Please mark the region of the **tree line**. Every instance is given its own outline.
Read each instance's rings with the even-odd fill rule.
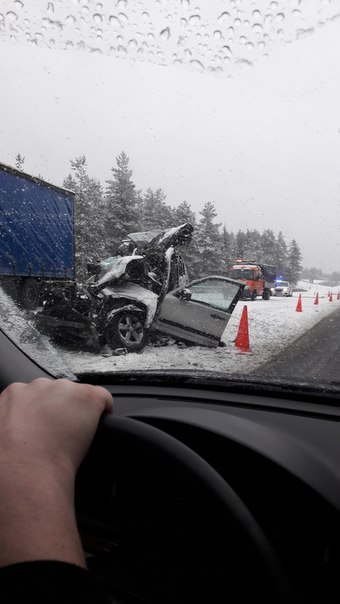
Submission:
[[[213,202],[206,202],[201,211],[197,215],[188,202],[184,201],[175,207],[168,205],[164,190],[148,188],[144,193],[138,189],[133,180],[133,172],[129,165],[129,158],[123,150],[118,156],[111,170],[111,176],[103,186],[100,181],[89,176],[86,157],[82,155],[70,161],[71,169],[69,174],[63,181],[64,187],[75,192],[75,220],[76,266],[77,277],[81,280],[85,278],[87,263],[96,261],[115,254],[118,246],[127,234],[135,232],[166,228],[189,222],[194,226],[193,240],[187,248],[183,247],[182,252],[186,262],[190,278],[197,278],[210,274],[227,274],[229,265],[237,258],[254,259],[259,262],[274,265],[281,277],[294,283],[299,279],[302,268],[300,247],[294,238],[288,245],[281,230],[276,236],[271,229],[265,229],[262,233],[255,229],[238,230],[235,234],[217,221],[217,212]],[[18,154],[15,165],[21,170],[24,158]]]

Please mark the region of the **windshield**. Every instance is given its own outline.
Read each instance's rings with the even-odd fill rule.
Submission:
[[[53,374],[72,375],[126,372],[126,381],[135,372],[193,373],[203,384],[211,373],[223,380],[248,380],[273,385],[279,382],[326,389],[340,387],[337,367],[324,362],[327,324],[338,325],[340,308],[339,167],[340,135],[340,0],[143,0],[61,1],[3,0],[0,9],[1,90],[0,163],[0,327]],[[339,358],[339,343],[333,342],[332,358]],[[298,339],[306,353],[295,352]],[[310,364],[307,371],[304,359],[307,352]]]

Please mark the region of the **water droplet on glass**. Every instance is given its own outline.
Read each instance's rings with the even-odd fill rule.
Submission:
[[[200,24],[201,18],[199,14],[195,14],[191,16],[190,15],[189,21],[190,25],[194,26],[198,26]]]
[[[121,23],[124,24],[128,23],[128,16],[124,13],[119,13],[118,16]]]
[[[49,2],[47,8],[47,12],[50,13],[54,13],[54,4],[51,2]]]
[[[222,49],[224,53],[225,57],[227,57],[225,56],[231,57],[232,53],[232,52],[229,46],[225,45]]]
[[[295,18],[299,18],[301,15],[301,11],[297,9],[294,9],[292,12],[293,17]]]
[[[246,44],[246,48],[250,50],[253,50],[255,48],[253,43],[248,41]]]
[[[200,72],[202,72],[204,71],[204,67],[203,63],[198,60],[195,59],[190,61],[190,65],[196,70]]]
[[[168,41],[170,37],[170,27],[167,27],[161,31],[160,34],[160,38],[163,40]]]
[[[265,17],[264,21],[266,26],[270,26],[272,24],[273,20],[273,16],[271,14],[267,14]]]
[[[223,11],[218,18],[218,21],[220,21],[224,23],[229,21],[230,19],[230,13],[226,11]]]
[[[257,23],[255,23],[252,27],[253,31],[257,34],[262,33],[263,29],[263,26],[261,24]]]
[[[239,27],[241,24],[241,20],[238,18],[237,17],[234,21],[234,25],[235,27]]]
[[[123,46],[122,45],[118,45],[117,50],[117,55],[122,58],[124,58],[126,57],[128,53],[127,54],[127,49]]]
[[[184,52],[185,57],[190,58],[192,55],[192,53],[190,49],[185,49]]]
[[[137,42],[138,41],[134,39],[130,39],[128,43],[128,46],[131,48],[136,48],[138,44]]]
[[[252,14],[252,16],[253,18],[258,20],[262,18],[261,12],[258,10],[254,10]]]
[[[215,30],[213,34],[213,37],[218,40],[219,40],[223,38],[223,35],[221,31],[219,30]]]
[[[72,15],[68,15],[65,20],[67,24],[74,25],[76,21],[76,18]]]
[[[16,13],[12,11],[8,11],[6,14],[7,20],[12,23],[18,19],[18,17]]]
[[[103,20],[102,15],[98,14],[100,13],[95,13],[93,16],[93,21],[97,24],[101,24]]]
[[[142,13],[142,17],[144,21],[148,20],[149,18],[149,13],[147,11],[143,11]]]
[[[275,18],[275,21],[278,23],[282,22],[285,18],[285,17],[284,13],[280,12],[282,13],[278,13]]]
[[[190,0],[181,0],[181,4],[185,7],[189,8],[190,6]]]
[[[181,18],[180,21],[180,25],[183,27],[187,27],[188,24],[187,19],[183,18]]]
[[[114,26],[117,27],[121,27],[121,24],[117,16],[113,15],[110,15],[109,19],[109,23]]]
[[[278,2],[274,1],[272,1],[269,6],[270,6],[271,11],[272,10],[276,10],[278,7]]]
[[[120,10],[124,10],[127,6],[127,0],[118,0],[118,7]]]
[[[240,44],[245,45],[247,41],[247,38],[244,36],[240,36],[239,40]]]
[[[22,9],[24,6],[23,2],[20,0],[15,0],[14,3],[14,4],[17,8]]]

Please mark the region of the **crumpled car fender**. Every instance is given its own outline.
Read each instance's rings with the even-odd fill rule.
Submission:
[[[116,308],[110,311],[107,315],[106,319],[108,324],[112,318],[123,311],[129,311],[139,313],[143,315],[145,314],[146,316],[145,326],[146,328],[150,327],[151,324],[154,317],[148,316],[147,310],[149,309],[142,309],[138,307],[133,304],[129,304],[118,308]]]

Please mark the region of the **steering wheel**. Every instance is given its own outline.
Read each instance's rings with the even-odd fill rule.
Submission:
[[[196,484],[197,493],[202,494],[221,510],[221,518],[237,527],[237,533],[253,563],[262,569],[266,584],[261,584],[260,593],[256,593],[256,585],[252,594],[251,602],[269,602],[282,603],[293,602],[288,583],[274,550],[250,511],[237,494],[218,472],[193,450],[178,440],[159,429],[135,419],[104,416],[101,421],[93,443],[78,473],[76,484],[76,507],[81,535],[86,535],[84,546],[85,550],[87,544],[97,542],[97,546],[104,551],[111,531],[110,523],[115,523],[113,499],[117,477],[127,484],[133,473],[146,473],[156,464],[162,473],[167,473],[172,467],[172,475],[181,476],[185,483]],[[240,602],[241,598],[229,599],[228,582],[228,569],[225,569],[225,585],[228,602]],[[136,601],[122,598],[119,602]],[[226,529],[226,541],[230,533],[230,529]],[[177,596],[174,600],[164,600],[164,602],[179,601]],[[221,533],[226,528],[222,520]],[[134,515],[129,509],[130,517]],[[142,599],[137,601],[149,602]]]

